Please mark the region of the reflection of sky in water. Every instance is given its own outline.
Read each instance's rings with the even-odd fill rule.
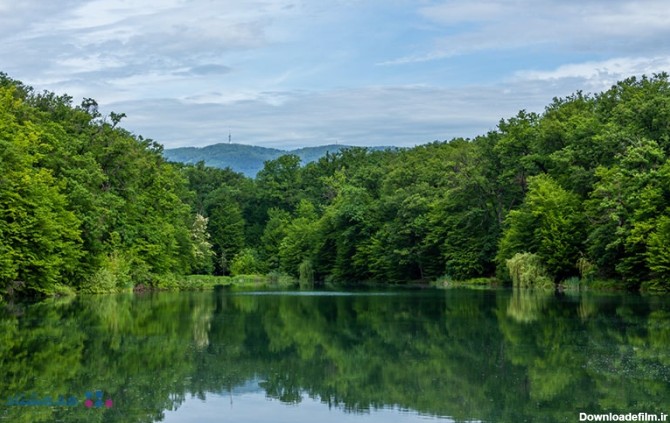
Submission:
[[[356,292],[358,291],[350,292],[328,291],[253,291],[251,292],[243,292],[226,294],[226,295],[239,296],[303,296],[307,297],[318,296],[316,297],[325,296],[390,296],[407,295],[412,292],[405,291],[389,292]],[[434,294],[436,291],[430,291]]]
[[[226,296],[243,297],[267,296],[276,297],[386,297],[409,296],[415,297],[418,296],[429,296],[444,295],[443,292],[433,288],[425,289],[400,289],[396,291],[305,291],[255,291],[233,292],[227,292]]]
[[[208,393],[206,401],[193,397],[189,398],[175,411],[165,411],[164,423],[217,423],[226,422],[243,423],[247,422],[298,423],[345,423],[356,422],[389,423],[396,422],[400,423],[423,422],[453,422],[453,419],[422,415],[416,412],[392,408],[374,409],[367,412],[348,412],[336,407],[331,407],[312,398],[304,397],[300,404],[287,404],[275,399],[269,399],[261,392],[237,394],[233,391],[232,395]]]

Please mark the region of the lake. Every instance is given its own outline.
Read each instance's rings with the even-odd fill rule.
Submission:
[[[372,292],[192,292],[86,296],[7,306],[0,312],[0,422],[437,422],[466,421],[507,422],[569,422],[595,414],[670,413],[670,298],[661,296],[576,294],[570,295],[513,290],[469,290],[452,289]]]

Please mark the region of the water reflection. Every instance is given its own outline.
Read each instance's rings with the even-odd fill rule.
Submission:
[[[538,320],[542,317],[549,301],[553,293],[544,290],[514,289],[512,296],[507,308],[507,315],[517,322],[528,323]]]
[[[564,296],[526,291],[446,291],[395,292],[391,295],[351,294],[234,294],[225,292],[167,293],[87,297],[29,305],[15,305],[5,310],[0,321],[0,420],[14,422],[81,421],[138,422],[198,420],[238,399],[235,420],[263,421],[270,409],[275,421],[299,414],[311,419],[315,405],[355,421],[389,421],[389,414],[408,421],[425,418],[461,421],[578,421],[579,412],[665,412],[670,394],[670,305],[667,298],[630,296]],[[34,396],[75,396],[81,403],[71,407],[27,406],[9,405],[8,398]],[[113,407],[85,407],[86,392],[103,391],[105,399],[113,400]]]

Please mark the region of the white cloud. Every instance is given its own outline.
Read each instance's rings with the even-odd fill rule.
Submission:
[[[457,136],[475,136],[493,128],[500,118],[511,116],[522,108],[541,112],[554,96],[564,96],[577,90],[600,91],[623,77],[670,69],[670,11],[666,0],[421,0],[334,0],[325,2],[296,0],[142,0],[64,0],[56,2],[0,0],[0,70],[37,88],[71,94],[77,102],[83,97],[95,97],[103,110],[128,113],[123,126],[171,146],[195,144],[200,145],[226,140],[229,128],[238,142],[279,146],[287,142],[294,146],[338,142],[363,145],[384,144],[407,145]],[[386,59],[385,65],[416,64],[407,66],[373,66]]]
[[[655,73],[666,71],[670,68],[670,55],[654,57],[627,57],[615,58],[602,61],[592,61],[562,65],[552,70],[526,70],[517,72],[516,78],[520,80],[552,82],[563,80],[581,80],[579,84],[591,90],[598,91],[604,90],[618,81],[633,75],[646,75],[650,76]]]
[[[382,64],[404,64],[429,61],[485,51],[500,50],[548,48],[555,52],[568,51],[587,53],[609,54],[625,51],[639,54],[641,50],[648,51],[669,50],[666,40],[670,37],[670,8],[665,0],[647,0],[643,2],[632,0],[586,0],[579,3],[555,0],[477,1],[448,0],[418,8],[418,15],[433,25],[432,31],[436,32],[432,44],[415,53],[389,59]]]
[[[424,86],[373,87],[323,91],[236,93],[237,99],[216,92],[202,98],[185,100],[165,99],[117,103],[106,106],[111,110],[128,113],[123,123],[125,127],[139,134],[156,139],[168,148],[189,145],[201,146],[225,141],[230,130],[235,142],[274,147],[297,147],[338,142],[356,145],[412,145],[461,136],[472,137],[493,129],[501,118],[512,116],[521,108],[539,111],[552,99],[531,84],[516,84],[512,90],[501,87],[449,89]]]
[[[286,5],[287,1],[222,1],[212,2],[200,0],[189,2],[178,0],[165,1],[157,0],[138,2],[126,2],[124,7],[119,7],[117,3],[103,0],[87,3],[72,12],[70,18],[55,23],[57,28],[67,31],[74,29],[88,29],[80,35],[80,42],[86,44],[117,40],[117,33],[108,31],[112,28],[133,29],[138,42],[157,41],[162,38],[154,47],[159,46],[166,51],[181,50],[187,46],[197,51],[208,48],[213,44],[225,48],[241,48],[254,47],[266,43],[264,31],[273,21],[287,12],[279,6]]]
[[[120,68],[124,66],[123,62],[117,58],[107,56],[100,53],[84,55],[78,57],[71,57],[55,60],[56,65],[63,68],[66,72],[68,70],[76,72],[92,72],[104,70],[108,70],[112,68]]]
[[[58,2],[59,7],[47,5],[43,2],[27,0],[19,6],[0,3],[4,9],[9,8],[8,15],[0,14],[0,57],[16,59],[5,70],[22,69],[29,75],[53,71],[75,76],[79,73],[106,70],[104,63],[110,63],[114,67],[121,63],[134,72],[165,71],[208,65],[227,66],[226,57],[232,51],[253,50],[277,42],[269,29],[279,21],[299,12],[297,8],[286,8],[292,4],[290,0],[216,1],[155,0],[138,2],[123,0],[111,2],[103,0]],[[39,59],[42,65],[37,70],[33,64]],[[87,59],[105,57],[104,61]]]

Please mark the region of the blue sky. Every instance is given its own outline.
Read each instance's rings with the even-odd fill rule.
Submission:
[[[126,112],[122,127],[162,143],[167,147],[200,146],[227,141],[230,131],[234,142],[271,147],[290,148],[336,143],[358,145],[389,145],[408,146],[456,137],[473,137],[495,128],[499,120],[513,115],[521,109],[539,112],[553,99],[578,91],[599,92],[626,77],[670,70],[670,8],[666,0],[385,0],[202,0],[84,1],[0,0],[0,70],[38,89],[71,94],[78,104],[84,96],[97,99],[103,112]]]

